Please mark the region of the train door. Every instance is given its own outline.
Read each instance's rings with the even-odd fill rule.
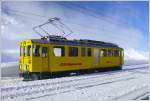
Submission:
[[[49,62],[48,49],[49,51],[48,47],[44,46],[42,48],[42,65],[43,71],[48,71]]]
[[[39,45],[33,45],[33,62],[32,66],[33,64],[33,69],[38,72],[43,70],[42,69],[42,67],[41,69],[42,65],[41,60],[42,62],[41,53],[41,46]]]
[[[94,48],[94,65],[98,65],[99,63],[99,49],[98,48]]]

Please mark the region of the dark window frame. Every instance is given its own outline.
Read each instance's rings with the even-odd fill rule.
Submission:
[[[79,52],[78,47],[69,47],[69,57],[76,57],[80,54],[78,54]]]
[[[27,47],[27,56],[31,56],[31,45],[30,45],[28,46]]]
[[[40,52],[41,46],[39,45],[34,45],[33,48],[33,56],[39,57],[40,56]]]
[[[42,50],[42,57],[48,57],[48,47],[44,47],[43,45]]]
[[[114,54],[112,49],[108,49],[108,55],[109,57],[113,57],[113,53]]]
[[[101,49],[102,50],[100,51],[104,53],[101,53],[101,57],[107,57],[108,56],[107,53],[107,49]]]
[[[83,47],[81,49],[81,56],[84,57],[86,56],[86,49],[87,48]]]
[[[115,57],[119,57],[119,50],[114,50],[114,55]]]
[[[90,57],[92,56],[92,49],[91,48],[87,48],[87,56]]]

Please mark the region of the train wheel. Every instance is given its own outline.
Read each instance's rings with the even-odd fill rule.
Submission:
[[[34,75],[33,73],[30,77],[31,80],[39,80],[39,76],[38,75],[34,73]]]

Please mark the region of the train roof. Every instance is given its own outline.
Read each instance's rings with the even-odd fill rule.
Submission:
[[[58,44],[73,45],[88,46],[100,47],[113,48],[121,48],[119,46],[113,43],[106,42],[100,41],[90,40],[86,39],[74,40],[69,40],[65,38],[61,37],[49,38],[42,37],[44,38],[38,39],[32,39],[30,40],[34,43],[41,43],[54,44]]]

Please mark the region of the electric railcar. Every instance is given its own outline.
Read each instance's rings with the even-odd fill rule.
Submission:
[[[20,72],[20,76],[24,77],[25,78],[32,79],[32,80],[45,78],[45,77],[49,78],[53,76],[53,74],[69,72],[74,71],[83,71],[97,69],[121,69],[124,62],[124,52],[122,48],[121,48],[117,45],[116,44],[99,41],[89,40],[69,40],[63,37],[57,36],[48,36],[40,39],[38,39],[24,40],[20,42],[20,66],[19,64]]]

